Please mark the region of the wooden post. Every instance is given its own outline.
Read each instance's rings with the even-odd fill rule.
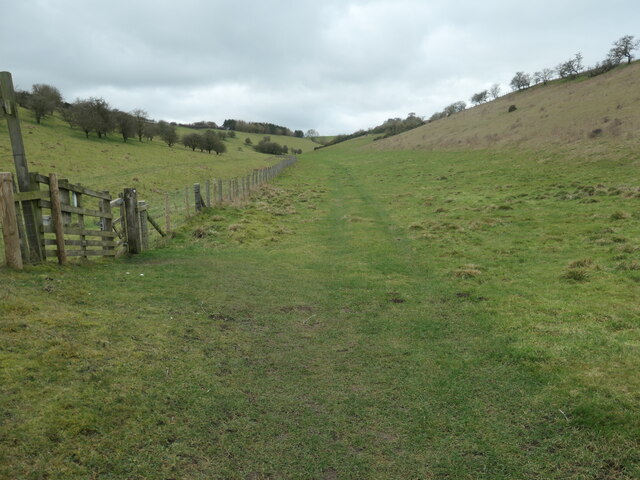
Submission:
[[[192,187],[194,187],[194,191],[195,207],[196,213],[201,212],[202,208],[202,198],[200,192],[200,185],[201,184],[197,183]]]
[[[52,220],[54,227],[58,261],[60,265],[65,265],[67,262],[67,257],[65,248],[64,233],[64,224],[61,206],[61,201],[57,175],[54,173],[49,173],[49,180]]]
[[[21,192],[29,192],[32,188],[18,115],[18,109],[11,74],[7,72],[0,72],[0,88],[1,106],[6,118],[12,149],[18,185]],[[35,213],[37,207],[37,201],[22,202],[22,207],[30,255],[30,262],[37,263],[43,260],[43,249],[40,231],[41,224],[38,224]]]
[[[149,238],[148,220],[147,209],[148,207],[146,201],[138,201],[138,207],[140,227],[141,245],[142,251],[148,250]]]
[[[113,232],[113,218],[107,218],[106,216],[101,218],[101,230],[107,232]],[[100,211],[108,215],[112,212],[110,200],[101,199],[99,202]],[[105,250],[110,251],[116,248],[112,246],[107,247],[103,247]],[[108,194],[108,191],[104,191],[103,193]],[[105,239],[108,240],[109,236]]]
[[[83,206],[83,194],[74,192],[72,194],[72,199],[74,199],[74,206],[81,209]],[[86,235],[82,234],[80,236],[81,247],[80,245],[81,254],[82,258],[87,258],[86,252],[87,248],[86,241]],[[78,213],[77,215],[78,219],[77,223],[78,227],[81,231],[85,228],[84,218],[84,214]]]
[[[6,265],[11,268],[19,270],[23,268],[17,217],[13,188],[13,182],[11,173],[4,172],[0,174],[0,218],[2,222],[2,228],[5,252]]]
[[[217,190],[218,196],[218,204],[221,205],[222,205],[223,201],[223,183],[222,179],[218,179],[218,192]]]
[[[129,253],[136,254],[141,253],[142,250],[138,209],[137,193],[135,188],[124,188],[124,202],[126,225],[126,230],[127,246]]]
[[[170,233],[171,231],[170,211],[169,206],[169,195],[165,192],[164,199],[165,221],[165,225],[167,233]]]
[[[207,207],[211,207],[211,188],[210,181],[206,179],[205,184],[205,201],[206,199],[205,206]]]

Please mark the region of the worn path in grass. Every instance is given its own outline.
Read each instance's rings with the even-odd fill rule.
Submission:
[[[638,465],[629,436],[603,433],[571,423],[545,388],[557,381],[557,371],[547,372],[510,355],[509,341],[482,298],[434,273],[424,243],[412,237],[379,177],[367,173],[365,156],[346,162],[342,156],[328,153],[304,159],[246,209],[212,211],[193,220],[172,243],[134,258],[77,268],[40,267],[21,273],[2,272],[2,306],[0,478],[244,478],[489,478],[634,478]]]

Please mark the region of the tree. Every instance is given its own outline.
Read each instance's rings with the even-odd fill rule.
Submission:
[[[633,60],[634,56],[632,52],[640,47],[640,40],[634,42],[634,36],[630,35],[626,35],[615,41],[611,50],[610,51],[609,56],[617,65],[626,57],[628,65]]]
[[[500,92],[501,88],[499,84],[495,83],[491,88],[489,92],[493,100],[497,99],[500,95]]]
[[[517,72],[515,76],[511,80],[510,84],[513,90],[521,90],[525,89],[529,87],[531,82],[531,78],[530,75],[523,72]]]
[[[178,134],[176,129],[176,125],[172,123],[170,124],[163,120],[158,122],[159,134],[163,141],[171,148],[178,140]]]
[[[143,137],[145,133],[145,127],[148,122],[148,113],[141,109],[135,109],[132,113],[135,120],[135,125],[136,135],[138,136],[139,142],[142,142]]]
[[[295,130],[294,132],[294,136],[299,138],[303,138],[304,136],[304,132],[301,130]]]
[[[53,86],[45,84],[33,84],[31,95],[29,96],[28,103],[29,108],[34,111],[36,121],[39,125],[41,123],[41,119],[46,117],[46,115],[50,115],[62,104],[62,97],[58,89]]]
[[[547,68],[546,68],[542,70],[534,73],[534,80],[535,84],[542,83],[545,85],[552,79],[554,74],[554,70]]]
[[[189,133],[182,136],[182,142],[185,147],[191,148],[193,152],[197,148],[201,146],[205,149],[203,140],[201,136],[197,133]]]
[[[94,128],[99,138],[105,136],[114,129],[115,123],[114,115],[110,108],[108,103],[103,98],[91,98],[90,101],[92,110],[94,117]]]
[[[92,107],[91,100],[85,100],[77,99],[72,105],[71,109],[73,118],[73,123],[79,127],[85,134],[87,139],[89,137],[89,133],[94,130],[95,122],[94,113]]]
[[[118,111],[117,110],[113,112],[114,118],[114,122],[118,131],[122,136],[125,143],[128,139],[136,135],[136,124],[137,126],[136,118],[132,115],[126,112]]]
[[[471,97],[471,102],[476,105],[487,102],[489,93],[487,89],[482,91],[475,94]]]
[[[567,61],[559,64],[556,68],[558,75],[562,78],[573,78],[577,77],[584,68],[582,64],[582,60],[583,58],[581,53],[576,53],[573,59]]]
[[[309,138],[315,138],[319,136],[319,133],[314,129],[309,129],[306,133],[306,137]]]
[[[148,139],[146,140],[153,141],[154,137],[158,135],[158,131],[159,131],[157,124],[151,121],[147,121],[144,125],[144,137]]]
[[[448,117],[456,113],[463,112],[466,108],[466,103],[463,101],[459,101],[453,103],[449,105],[443,110],[444,116]]]

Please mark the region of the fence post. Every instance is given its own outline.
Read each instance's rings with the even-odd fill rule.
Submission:
[[[148,248],[149,231],[148,226],[148,216],[147,209],[148,207],[146,201],[138,201],[138,205],[140,228],[141,243],[141,247],[142,251],[147,250]]]
[[[170,233],[171,231],[170,213],[169,206],[169,196],[166,192],[164,195],[164,199],[165,221],[165,225],[167,233]]]
[[[206,179],[205,184],[205,206],[209,208],[211,207],[211,188],[210,181]]]
[[[32,190],[31,178],[28,167],[18,114],[18,110],[11,73],[2,71],[0,75],[0,97],[2,101],[2,110],[6,118],[18,184],[21,193]],[[37,214],[38,208],[38,200],[21,202],[21,206],[25,223],[26,236],[25,240],[28,244],[31,263],[40,263],[44,258],[44,250],[40,233],[41,222],[38,222]]]
[[[185,195],[185,200],[186,216],[189,217],[190,215],[189,195],[189,190],[187,186],[186,185],[184,189]]]
[[[194,184],[194,191],[195,207],[196,213],[201,212],[202,208],[202,198],[200,192],[200,185],[201,184],[198,183]]]
[[[128,252],[134,254],[141,253],[140,218],[138,212],[137,193],[135,188],[124,188],[124,204],[126,224],[126,232]]]
[[[113,218],[107,218],[106,216],[101,218],[101,230],[107,232],[113,232]],[[111,206],[111,201],[109,200],[101,199],[99,205],[100,211],[106,215],[111,215],[112,211]],[[104,250],[111,251],[115,249],[113,245],[108,247],[103,247]],[[105,241],[110,241],[112,237],[103,237]],[[106,194],[110,194],[107,190],[102,192]]]
[[[17,216],[13,191],[13,182],[11,173],[3,173],[0,173],[0,218],[2,221],[2,227],[5,250],[6,265],[11,268],[19,270],[23,268],[22,256],[20,246]]]
[[[50,183],[49,186],[50,190],[51,208],[52,220],[54,227],[58,261],[60,265],[65,265],[67,262],[67,257],[65,248],[64,233],[64,222],[61,207],[61,201],[58,180],[56,173],[49,173],[49,179]]]

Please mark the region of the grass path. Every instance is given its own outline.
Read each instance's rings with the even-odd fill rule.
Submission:
[[[405,227],[404,210],[389,201],[391,193],[362,162],[347,163],[342,156],[326,153],[301,161],[245,210],[215,210],[193,220],[170,245],[133,258],[76,268],[39,267],[21,273],[1,271],[1,281],[9,287],[0,295],[2,330],[0,334],[0,478],[146,478],[330,479],[449,478],[525,479],[536,478],[635,478],[639,465],[633,432],[601,430],[570,421],[562,398],[555,396],[562,371],[543,368],[513,344],[514,329],[507,334],[490,301],[455,282],[445,282],[435,267],[435,255]]]

